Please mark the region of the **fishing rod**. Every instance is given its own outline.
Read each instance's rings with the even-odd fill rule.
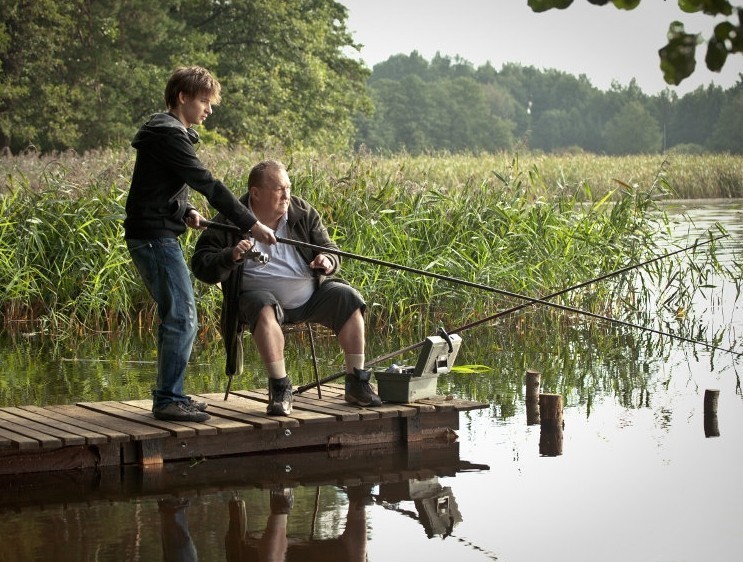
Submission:
[[[330,253],[344,257],[409,272],[508,296],[527,301],[527,303],[509,309],[471,326],[491,320],[533,304],[542,304],[565,311],[615,323],[623,326],[642,330],[712,349],[727,352],[740,357],[743,353],[732,349],[722,348],[703,342],[614,318],[601,315],[569,306],[550,302],[546,300],[564,293],[607,278],[670,256],[727,237],[728,233],[703,241],[697,241],[691,246],[662,255],[637,265],[627,267],[575,286],[563,290],[543,298],[534,298],[482,284],[381,260],[336,249],[276,236],[277,242],[311,249],[321,253]],[[201,221],[204,225],[240,233],[240,229],[236,226],[208,221]],[[370,366],[403,352],[424,345],[420,343],[409,348],[377,358],[372,362],[366,364]],[[330,381],[323,380],[311,384],[310,388],[319,384]],[[343,373],[332,375],[330,380],[340,377]],[[458,330],[451,330],[452,334]]]
[[[584,287],[650,264],[669,257],[710,243],[730,235],[725,234],[702,241],[696,241],[692,245],[652,258],[640,263],[626,266],[592,279],[543,296],[540,300],[547,300]],[[467,324],[451,330],[450,333],[459,333],[466,330],[497,319],[532,305],[534,302],[526,302],[509,308],[482,319]],[[425,342],[419,342],[396,351],[381,355],[366,364],[371,366],[406,352],[414,350],[423,346]],[[601,318],[611,319],[603,316]],[[720,349],[713,346],[714,349]],[[671,334],[666,334],[675,337]]]
[[[622,320],[601,315],[566,305],[550,302],[544,299],[525,296],[507,290],[499,289],[482,284],[440,274],[380,260],[343,251],[316,245],[306,242],[277,237],[278,242],[312,249],[319,252],[332,253],[341,256],[414,273],[479,289],[500,294],[527,301],[531,304],[542,304],[565,311],[597,319],[604,320],[623,326],[642,330],[709,348],[731,353],[738,356],[743,356],[743,352],[738,352],[732,349],[722,348],[703,342]],[[723,238],[728,235],[721,235],[715,239]]]
[[[592,284],[650,264],[660,260],[713,242],[728,236],[728,234],[724,234],[717,237],[701,241],[697,240],[691,245],[647,260],[638,264],[629,265],[619,269],[549,294],[539,299],[533,299],[526,297],[520,297],[530,301],[509,308],[477,321],[461,326],[450,331],[450,333],[458,333],[517,311],[536,303],[541,303],[547,300]],[[569,307],[552,303],[545,303],[549,305],[568,310],[631,327],[653,332],[657,334],[704,346],[711,349],[719,350],[739,355],[743,354],[730,349],[720,348],[713,345],[642,326]],[[420,342],[396,351],[379,356],[368,362],[364,365],[370,367],[401,354],[422,347],[425,342]],[[337,379],[345,375],[345,373],[336,373],[315,382],[298,387],[294,392],[298,394],[314,387]],[[488,290],[496,290],[489,287]]]

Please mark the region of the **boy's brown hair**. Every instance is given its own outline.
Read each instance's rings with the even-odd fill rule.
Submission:
[[[221,100],[221,86],[217,79],[213,77],[207,69],[198,66],[178,67],[171,76],[167,83],[164,96],[167,108],[172,109],[178,106],[178,96],[182,92],[190,97],[194,97],[201,94],[205,94],[209,96],[212,104],[217,105]]]

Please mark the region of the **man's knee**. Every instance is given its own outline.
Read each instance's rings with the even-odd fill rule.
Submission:
[[[266,322],[270,322],[272,323],[277,321],[276,316],[274,305],[266,304],[259,310],[257,320],[259,321]]]
[[[280,323],[277,317],[277,313],[274,305],[266,304],[258,311],[255,322],[255,329],[272,327],[280,325]]]

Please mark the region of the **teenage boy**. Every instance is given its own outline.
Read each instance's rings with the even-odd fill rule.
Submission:
[[[236,225],[255,239],[266,244],[277,243],[273,231],[258,221],[222,182],[214,178],[197,157],[194,146],[198,141],[198,133],[191,127],[202,123],[212,112],[212,106],[220,102],[221,85],[204,67],[180,67],[172,74],[165,88],[166,113],[155,113],[139,130],[131,144],[137,152],[126,208],[124,227],[127,246],[132,259],[157,307],[159,322],[157,342],[157,380],[152,392],[154,418],[178,421],[206,421],[210,416],[205,412],[206,404],[192,399],[184,394],[185,372],[197,331],[197,315],[193,288],[188,269],[178,237],[189,227],[199,230],[204,219],[188,201],[189,186],[204,195],[211,206],[228,217]]]

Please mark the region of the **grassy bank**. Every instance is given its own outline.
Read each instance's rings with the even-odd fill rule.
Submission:
[[[250,167],[265,156],[275,156],[294,164],[296,173],[311,176],[319,174],[336,182],[357,181],[376,188],[390,183],[411,189],[437,189],[449,191],[460,191],[474,185],[484,184],[497,187],[504,181],[510,182],[528,173],[528,186],[532,196],[552,195],[557,191],[589,186],[593,197],[599,198],[617,187],[617,181],[646,188],[659,180],[667,182],[668,197],[682,199],[709,198],[743,198],[743,156],[722,154],[692,155],[679,154],[623,156],[619,157],[584,154],[502,153],[471,155],[433,154],[416,156],[359,154],[353,155],[302,155],[268,154],[229,150],[219,147],[201,147],[200,156],[215,173],[238,191],[245,184]],[[40,156],[34,153],[0,157],[0,193],[6,192],[11,186],[26,184],[36,191],[46,189],[49,181],[63,179],[67,185],[83,190],[93,184],[114,184],[126,189],[134,160],[134,150],[103,150],[80,155],[73,152]]]
[[[631,159],[578,156],[504,155],[473,156],[280,156],[289,166],[296,194],[306,197],[321,211],[337,242],[345,251],[526,295],[542,295],[659,253],[668,242],[665,216],[656,203],[669,198],[740,196],[743,179],[741,158],[718,156],[683,156],[683,163],[640,157]],[[0,309],[5,330],[23,326],[54,335],[116,330],[126,327],[149,329],[155,321],[155,310],[130,262],[120,225],[134,156],[129,151],[38,158],[34,154],[2,159],[0,200]],[[483,291],[348,259],[342,275],[360,289],[369,303],[369,324],[376,330],[400,330],[438,321],[445,314],[459,323],[519,303],[490,291]],[[239,194],[252,164],[267,155],[209,149],[201,151],[209,167]],[[571,294],[571,303],[600,312],[609,310],[617,300],[636,300],[634,282],[626,279]],[[215,330],[219,297],[215,288],[196,283],[203,330]],[[198,234],[191,231],[181,239],[188,257]],[[192,198],[206,216],[214,214],[197,193]],[[675,259],[662,267],[677,267]]]

